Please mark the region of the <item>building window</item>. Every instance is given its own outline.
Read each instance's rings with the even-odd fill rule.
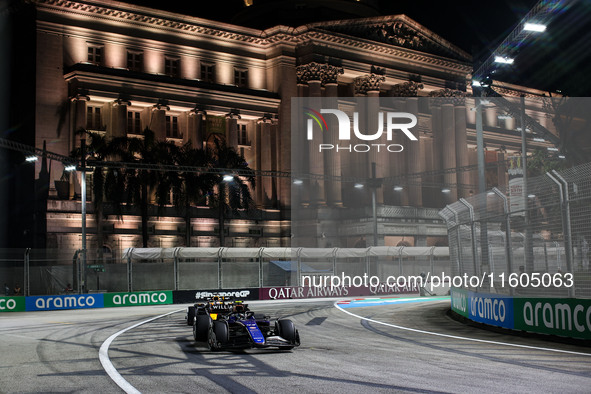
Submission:
[[[99,107],[87,106],[86,130],[94,130],[96,131],[105,130],[105,128],[102,124],[101,119],[101,108]]]
[[[239,69],[235,69],[234,72],[234,83],[236,86],[245,88],[248,87],[248,82],[247,77],[248,75],[247,70]]]
[[[102,63],[102,56],[103,48],[100,46],[95,46],[89,45],[88,48],[88,54],[87,61],[90,63],[97,65],[101,65]]]
[[[237,126],[238,140],[238,145],[249,146],[250,146],[250,142],[248,139],[247,129],[247,125],[245,124],[238,124]]]
[[[167,114],[166,119],[166,137],[169,138],[180,138],[179,134],[178,121],[178,117],[176,116],[168,116]]]
[[[140,112],[134,111],[128,111],[127,116],[127,133],[130,134],[141,134]]]
[[[127,68],[131,71],[141,72],[143,67],[143,53],[139,52],[128,51],[127,54]]]
[[[215,83],[215,66],[211,64],[201,64],[201,80],[211,83]]]
[[[180,59],[178,58],[169,57],[165,57],[165,74],[172,77],[176,77],[176,78],[180,77]]]

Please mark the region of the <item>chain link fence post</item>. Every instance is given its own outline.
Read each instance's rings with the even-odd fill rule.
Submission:
[[[568,191],[564,189],[569,187],[564,179],[554,170],[553,174],[547,173],[546,175],[558,185],[560,193],[560,203],[563,229],[565,244],[565,252],[567,271],[573,273],[573,258],[572,239],[570,221],[570,212],[568,200]]]
[[[133,264],[132,260],[133,250],[135,248],[130,248],[127,260],[127,284],[128,292],[132,292],[133,290]]]
[[[511,231],[510,216],[509,205],[507,197],[497,188],[493,188],[492,191],[503,200],[503,207],[505,222],[505,248],[507,268],[508,273],[513,273],[513,264]],[[514,295],[514,288],[509,287],[510,295]]]
[[[23,272],[24,276],[23,281],[23,288],[24,286],[23,295],[26,296],[30,296],[30,256],[31,248],[27,248],[25,249],[24,258],[24,268]]]
[[[472,245],[472,255],[474,270],[474,275],[479,275],[478,262],[478,253],[476,233],[476,224],[473,206],[469,202],[462,198],[458,201],[468,208],[469,213],[471,222],[470,224]]]

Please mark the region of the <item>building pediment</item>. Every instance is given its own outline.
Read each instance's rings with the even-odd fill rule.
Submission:
[[[322,30],[341,34],[414,50],[439,56],[456,59],[465,62],[471,62],[471,56],[467,53],[408,17],[404,15],[387,16],[317,23],[308,25],[308,27],[317,30]]]

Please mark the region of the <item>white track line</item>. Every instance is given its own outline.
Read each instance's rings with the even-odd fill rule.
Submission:
[[[111,379],[124,391],[129,394],[140,394],[140,392],[121,376],[112,363],[108,355],[109,345],[120,335],[139,326],[161,318],[171,314],[182,311],[185,309],[180,309],[161,315],[157,316],[147,320],[140,322],[122,330],[110,336],[101,346],[99,350],[99,359],[104,369]]]
[[[585,356],[589,357],[591,354],[571,351],[540,347],[508,343],[472,338],[451,335],[427,331],[405,327],[387,323],[363,317],[355,314],[344,309],[339,306],[338,301],[333,304],[338,310],[360,319],[379,324],[403,330],[425,334],[461,340],[483,343],[506,346],[521,348],[539,350],[560,353],[562,353]]]

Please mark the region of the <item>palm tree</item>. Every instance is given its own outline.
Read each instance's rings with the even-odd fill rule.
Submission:
[[[215,139],[215,149],[213,153],[213,167],[224,170],[215,176],[217,185],[214,202],[218,209],[219,231],[220,246],[223,247],[225,243],[224,228],[227,211],[231,210],[235,214],[242,209],[251,209],[254,205],[250,189],[255,187],[255,179],[254,172],[248,165],[243,156],[238,153],[234,148],[226,145],[225,141],[221,140]],[[237,172],[239,175],[232,175]]]
[[[92,191],[95,221],[97,230],[97,242],[99,257],[101,257],[102,249],[104,243],[103,224],[102,226],[104,208],[105,196],[110,197],[116,197],[106,189],[107,183],[104,181],[113,177],[113,168],[106,171],[97,164],[92,171],[93,177]],[[113,146],[109,140],[104,135],[88,131],[84,129],[78,129],[76,135],[86,135],[86,160],[91,160],[97,162],[105,161],[115,153]],[[71,156],[80,159],[82,155],[82,149],[79,147],[72,152]]]
[[[165,182],[170,183],[165,188],[172,189],[173,193],[173,204],[184,218],[185,226],[186,246],[190,247],[191,227],[191,205],[195,204],[199,204],[205,201],[209,191],[213,189],[217,181],[217,177],[214,174],[205,172],[201,173],[190,171],[182,171],[170,175],[166,177]],[[175,150],[175,163],[180,166],[207,167],[211,167],[212,159],[206,150],[193,147],[191,141]]]
[[[139,205],[142,225],[142,244],[144,248],[148,246],[149,233],[148,228],[149,207],[152,191],[155,191],[156,202],[160,211],[169,201],[169,195],[171,183],[168,179],[176,175],[172,172],[163,172],[156,169],[122,169],[121,183],[125,186],[118,192],[125,191],[127,203],[130,205],[135,204]],[[156,165],[161,164],[174,164],[175,146],[173,142],[157,141],[153,131],[147,128],[143,132],[143,138],[123,138],[119,141],[117,150],[123,162],[150,164]]]

